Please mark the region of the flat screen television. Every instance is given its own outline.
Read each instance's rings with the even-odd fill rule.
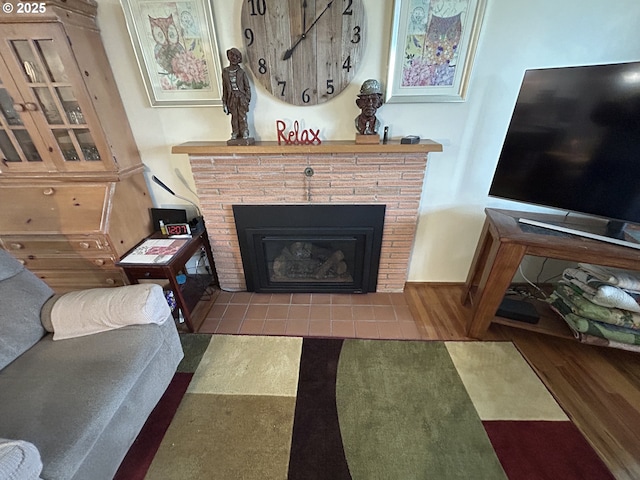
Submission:
[[[640,62],[526,70],[489,192],[490,196],[579,213],[607,220],[601,230],[575,229],[562,224],[539,225],[545,227],[600,239],[640,247],[625,231],[625,222],[640,224]]]

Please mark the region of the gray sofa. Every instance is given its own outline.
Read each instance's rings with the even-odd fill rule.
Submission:
[[[7,253],[0,249],[0,478],[80,479],[100,480],[112,478],[150,413],[166,389],[183,354],[177,330],[170,314],[156,323],[109,327],[105,331],[59,340],[44,328],[41,318],[50,313],[51,304],[60,299],[39,279]],[[156,313],[167,306],[157,303]],[[16,474],[16,468],[30,473]]]

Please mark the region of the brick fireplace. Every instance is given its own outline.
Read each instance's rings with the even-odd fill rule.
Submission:
[[[228,146],[223,142],[191,142],[173,147],[172,153],[188,153],[206,226],[210,239],[221,288],[228,291],[246,291],[245,277],[233,212],[233,205],[243,204],[258,205],[282,205],[349,204],[357,205],[382,204],[386,206],[377,285],[377,292],[402,292],[407,278],[410,257],[414,241],[420,200],[428,152],[442,152],[441,144],[424,140],[418,145],[404,145],[394,142],[384,145],[356,145],[352,142],[327,142],[312,146],[281,146],[274,142],[260,142],[251,146]]]

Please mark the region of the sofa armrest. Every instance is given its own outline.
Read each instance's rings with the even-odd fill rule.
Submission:
[[[46,329],[53,332],[53,340],[59,340],[83,336],[137,324],[164,323],[171,315],[171,310],[166,300],[162,287],[156,284],[148,283],[111,288],[100,288],[71,292],[50,299],[41,311],[41,320]]]
[[[35,480],[39,479],[43,466],[38,449],[31,443],[21,440],[0,439],[0,478],[10,480]]]

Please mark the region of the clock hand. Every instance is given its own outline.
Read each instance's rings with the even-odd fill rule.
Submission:
[[[303,32],[306,31],[306,10],[308,5],[307,4],[307,0],[304,0],[303,3]]]
[[[331,0],[324,9],[316,18],[313,22],[304,32],[301,36],[292,47],[285,52],[283,56],[283,60],[287,60],[292,56],[293,52],[297,47],[303,39],[305,39],[307,35],[312,29],[328,9],[332,6],[333,0]]]

